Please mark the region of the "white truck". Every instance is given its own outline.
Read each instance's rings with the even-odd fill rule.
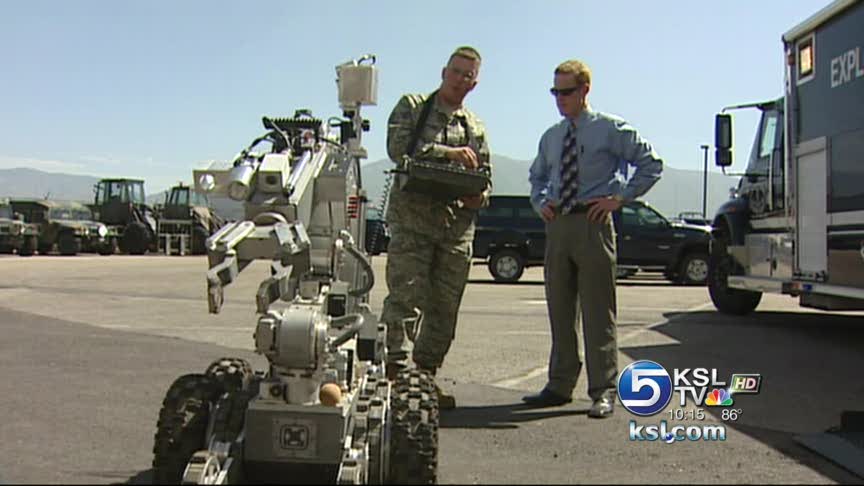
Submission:
[[[836,0],[782,36],[785,60],[785,95],[777,100],[726,107],[715,120],[716,163],[724,169],[732,164],[732,133],[730,109],[756,108],[763,112],[746,171],[742,176],[735,196],[719,209],[713,221],[708,283],[711,299],[720,312],[743,315],[757,308],[763,292],[774,292],[799,297],[800,306],[829,310],[864,310],[864,58],[864,0]]]

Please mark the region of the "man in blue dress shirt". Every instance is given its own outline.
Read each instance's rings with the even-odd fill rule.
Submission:
[[[634,128],[621,118],[592,110],[587,101],[591,80],[590,68],[578,60],[569,60],[559,65],[554,72],[554,86],[551,91],[563,120],[549,128],[541,137],[538,153],[529,171],[532,205],[545,222],[547,239],[544,265],[545,287],[552,334],[552,344],[547,384],[540,393],[522,398],[526,403],[539,406],[561,405],[572,401],[572,393],[581,370],[576,329],[577,309],[581,306],[588,380],[588,391],[593,403],[588,415],[595,418],[607,417],[613,413],[617,378],[616,303],[616,238],[611,214],[627,202],[643,195],[659,180],[663,163],[650,144],[641,137]],[[617,175],[623,161],[635,167],[635,172],[625,184]]]

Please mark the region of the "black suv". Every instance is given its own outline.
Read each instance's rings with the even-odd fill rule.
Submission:
[[[648,271],[661,271],[670,280],[677,283],[693,285],[704,285],[707,277],[708,244],[710,236],[710,228],[705,226],[671,223],[655,209],[642,201],[634,201],[627,204],[614,214],[617,237],[618,277],[625,277],[640,269]],[[487,259],[489,271],[497,282],[517,282],[526,267],[542,265],[545,251],[545,224],[534,211],[527,196],[492,196],[489,208],[480,210],[473,246],[474,257]]]

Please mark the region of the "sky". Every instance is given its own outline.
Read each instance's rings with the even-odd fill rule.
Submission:
[[[339,115],[334,66],[369,53],[376,55],[379,79],[378,104],[362,109],[372,128],[363,138],[372,162],[386,157],[386,118],[404,93],[429,93],[438,87],[442,69],[455,46],[472,45],[483,57],[479,83],[465,103],[486,123],[492,152],[515,159],[532,160],[542,131],[561,119],[549,91],[557,64],[573,57],[589,64],[593,74],[589,100],[593,109],[626,118],[654,147],[669,167],[703,170],[703,144],[713,145],[714,115],[725,106],[780,97],[783,86],[782,34],[828,4],[828,0],[761,0],[757,2],[601,1],[468,2],[444,0],[435,3],[395,1],[331,2],[192,0],[117,1],[113,0],[0,1],[0,168],[27,167],[53,172],[145,178],[148,194],[191,179],[192,169],[231,159],[262,131],[261,116],[288,116],[301,107],[323,119]],[[734,113],[735,169],[743,170],[758,120],[755,112]],[[708,163],[713,169],[713,148]]]

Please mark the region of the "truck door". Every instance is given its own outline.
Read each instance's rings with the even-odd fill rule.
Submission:
[[[665,265],[673,258],[676,243],[669,222],[658,213],[649,207],[641,205],[627,205],[621,209],[619,241],[618,247],[619,251],[618,260],[620,264],[649,266],[654,265]]]
[[[763,109],[758,136],[753,147],[747,169],[747,175],[742,181],[742,191],[748,199],[750,210],[755,218],[783,210],[784,206],[784,180],[782,112],[773,107]]]
[[[807,280],[823,280],[827,274],[827,225],[828,221],[827,204],[827,157],[825,136],[799,144],[795,151],[795,165],[798,178],[797,190],[796,233],[796,245],[795,272],[801,278]]]

